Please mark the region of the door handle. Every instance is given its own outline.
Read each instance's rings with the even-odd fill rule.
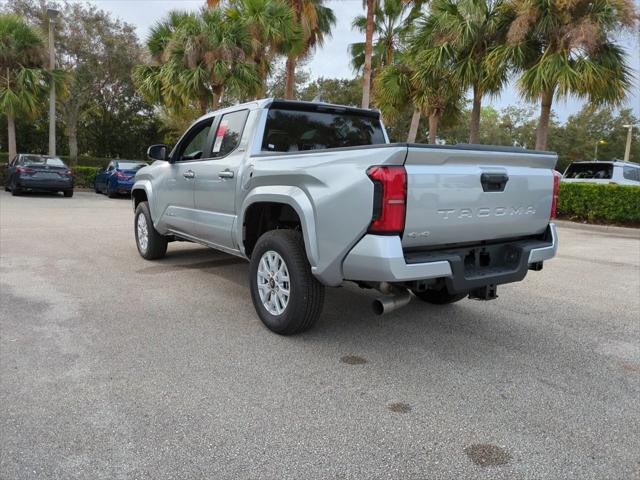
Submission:
[[[233,178],[234,176],[234,172],[228,169],[223,170],[218,173],[219,178]]]
[[[188,170],[183,173],[183,177],[187,179],[193,179],[195,176],[195,172],[191,170]]]

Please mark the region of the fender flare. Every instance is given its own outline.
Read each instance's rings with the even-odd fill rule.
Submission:
[[[314,267],[318,264],[318,250],[316,230],[315,213],[313,206],[309,198],[301,188],[293,186],[262,186],[257,187],[250,191],[243,201],[239,214],[236,227],[236,240],[244,256],[246,256],[244,245],[243,232],[244,217],[247,210],[253,204],[262,202],[279,203],[288,205],[294,209],[300,219],[307,257],[311,266]]]
[[[135,212],[135,201],[134,192],[137,190],[143,190],[146,194],[149,206],[154,224],[158,221],[159,217],[154,210],[154,205],[152,192],[153,190],[151,182],[148,180],[138,180],[133,184],[131,191],[131,196],[132,204]]]

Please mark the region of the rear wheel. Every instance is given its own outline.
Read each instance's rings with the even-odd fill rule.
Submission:
[[[94,184],[95,193],[97,194],[101,193],[101,192],[98,187],[98,183],[97,180]]]
[[[312,274],[307,258],[301,233],[293,230],[274,230],[261,235],[251,255],[250,271],[250,290],[255,309],[263,323],[273,332],[283,335],[290,335],[302,332],[312,327],[320,315],[324,300],[324,287]]]
[[[11,191],[13,196],[19,196],[22,192],[20,188],[18,186],[17,188],[15,177],[14,178],[11,184]]]
[[[454,303],[463,299],[467,297],[468,293],[461,293],[453,294],[449,293],[445,288],[441,290],[435,290],[417,291],[413,290],[414,295],[421,300],[433,304],[438,304],[440,305]]]
[[[115,198],[117,195],[117,193],[111,190],[109,184],[109,182],[107,182],[106,187],[106,193],[109,198]]]
[[[154,227],[147,202],[140,202],[136,209],[134,219],[134,228],[136,243],[139,252],[142,257],[148,260],[158,259],[165,256],[167,248],[167,238],[159,233]]]
[[[73,197],[74,190],[66,190],[64,192],[63,190],[63,195],[68,198]]]

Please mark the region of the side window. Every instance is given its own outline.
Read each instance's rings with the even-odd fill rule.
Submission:
[[[206,147],[207,138],[213,121],[213,117],[193,127],[181,143],[178,157],[178,161],[193,160],[199,159],[203,157],[203,152]]]
[[[113,162],[110,162],[107,168],[108,173],[109,172],[115,169],[115,166]]]
[[[633,167],[624,167],[623,170],[623,174],[624,178],[629,180],[638,181],[640,180],[639,173],[640,169],[637,169]]]
[[[230,153],[238,147],[248,114],[248,110],[243,110],[226,114],[223,116],[217,129],[213,144],[211,157],[222,157]]]

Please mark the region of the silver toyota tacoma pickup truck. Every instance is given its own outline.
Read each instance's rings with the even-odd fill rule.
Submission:
[[[468,298],[483,300],[496,299],[496,285],[523,280],[528,270],[537,270],[557,252],[557,237],[554,222],[559,175],[554,169],[557,158],[553,153],[501,147],[471,146],[442,146],[390,143],[378,112],[336,105],[267,99],[226,108],[201,117],[189,128],[171,151],[165,145],[152,145],[147,153],[154,163],[137,171],[132,191],[135,238],[140,255],[149,261],[164,256],[170,241],[193,241],[249,260],[250,293],[257,313],[267,327],[278,334],[293,334],[310,328],[321,314],[325,286],[338,286],[347,281],[382,292],[373,307],[378,315],[406,304],[414,296],[427,303],[444,304]]]

